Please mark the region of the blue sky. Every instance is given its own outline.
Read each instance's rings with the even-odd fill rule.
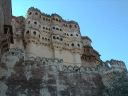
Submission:
[[[69,20],[74,20],[78,22],[80,26],[80,30],[82,35],[86,35],[90,37],[91,38],[93,42],[92,43],[93,47],[101,54],[101,58],[103,61],[111,59],[115,59],[122,60],[126,63],[128,69],[128,39],[127,41],[128,35],[128,0],[12,0],[13,15],[16,16],[22,16],[20,15],[26,16],[26,11],[27,13],[28,8],[32,6],[37,8],[41,10],[42,12],[50,14],[55,13],[56,13],[63,17],[64,19]]]

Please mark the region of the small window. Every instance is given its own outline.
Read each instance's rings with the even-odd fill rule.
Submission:
[[[44,39],[44,37],[41,38]]]
[[[35,11],[35,15],[38,15],[37,11],[36,13]]]
[[[78,45],[79,48],[80,46],[80,44],[76,44]]]
[[[27,32],[26,30],[26,34],[29,34],[29,29]]]
[[[47,30],[48,30],[47,26],[46,29]]]
[[[75,35],[78,36],[78,34]]]
[[[70,36],[73,36],[73,34],[70,34]]]
[[[56,17],[56,21],[60,21],[57,19]]]
[[[59,37],[56,38],[59,39]]]
[[[42,28],[45,29],[45,27]]]
[[[56,39],[54,35],[53,38],[54,39]]]
[[[56,30],[59,30],[59,28],[56,28]]]
[[[34,24],[37,24],[37,22],[34,22]]]
[[[47,38],[44,39],[47,41]]]
[[[31,13],[33,12],[29,12],[29,15],[33,14]]]
[[[45,20],[45,18],[42,19]]]
[[[33,34],[36,35],[36,31],[34,31]]]
[[[73,42],[71,45],[72,46],[74,46]]]
[[[77,28],[76,24],[75,26],[74,24],[75,28]]]
[[[55,27],[52,28],[55,29]]]
[[[69,34],[66,35],[69,36]]]
[[[39,37],[40,39],[40,34]]]
[[[62,31],[62,29],[59,30]]]

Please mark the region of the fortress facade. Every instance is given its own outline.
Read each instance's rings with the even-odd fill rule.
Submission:
[[[36,8],[32,7],[28,9],[27,16],[25,19],[23,16],[17,17],[11,15],[11,0],[0,0],[0,11],[3,14],[0,14],[0,87],[0,96],[110,96],[104,92],[104,87],[111,88],[111,84],[115,76],[114,72],[122,73],[127,71],[126,67],[123,61],[115,60],[105,61],[105,62],[100,59],[100,54],[92,47],[91,43],[91,39],[87,36],[81,36],[80,27],[78,23],[74,21],[67,21],[57,14],[53,14],[49,15],[42,12]]]

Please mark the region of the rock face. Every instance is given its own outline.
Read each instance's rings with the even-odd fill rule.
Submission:
[[[106,92],[105,94],[105,89],[107,88],[111,88],[110,84],[111,84],[114,79],[115,78],[111,78],[117,76],[115,75],[113,76],[113,73],[118,71],[120,73],[124,72],[125,70],[124,68],[123,70],[118,68],[115,70],[107,66],[105,62],[95,67],[73,66],[65,66],[62,59],[56,59],[41,57],[25,57],[25,56],[24,52],[20,49],[15,49],[13,48],[6,52],[1,59],[0,70],[0,96],[108,96]],[[112,60],[107,62],[114,64],[114,62],[117,62],[117,61]],[[119,61],[118,62],[120,64]]]
[[[84,95],[91,96],[102,96],[102,91],[104,87],[103,83],[102,82],[102,77],[96,72],[89,72],[83,71],[85,72],[80,71],[79,67],[73,68],[74,69],[68,68],[66,70],[65,66],[62,65],[63,61],[58,59],[38,58],[28,58],[28,60],[23,60],[25,59],[21,58],[14,64],[11,65],[13,66],[8,66],[9,63],[8,62],[4,62],[4,64],[1,64],[1,69],[4,70],[4,71],[0,78],[1,81],[0,84],[2,86],[0,90],[1,90],[0,96],[86,96]],[[5,66],[2,67],[2,65],[3,65]],[[12,53],[15,54],[17,53]]]

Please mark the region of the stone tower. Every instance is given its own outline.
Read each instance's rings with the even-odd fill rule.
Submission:
[[[11,23],[12,15],[11,0],[0,0],[0,58],[1,56],[4,52],[8,50],[10,43],[13,43],[13,39],[12,36],[13,36]]]

